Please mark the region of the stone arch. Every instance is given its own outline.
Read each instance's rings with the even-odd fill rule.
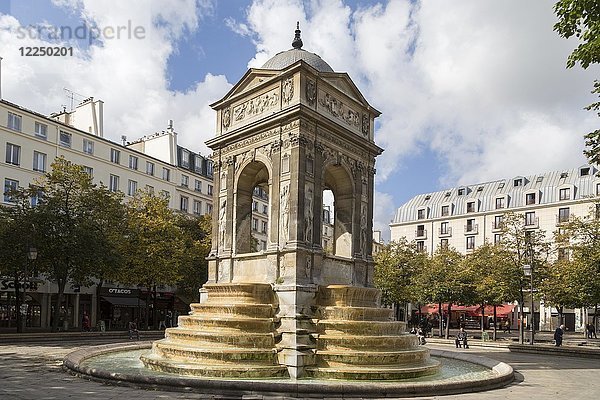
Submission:
[[[355,191],[354,183],[352,179],[352,175],[343,164],[331,162],[324,165],[322,174],[323,190],[329,189],[333,192],[334,200],[334,212],[333,254],[337,256],[352,258],[353,250],[353,230]],[[321,208],[321,215],[324,213]]]
[[[241,166],[236,177],[234,196],[234,219],[235,223],[234,228],[234,252],[240,254],[254,252],[257,250],[252,239],[253,191],[258,186],[268,193],[270,193],[270,172],[267,164],[261,161],[255,159],[248,162]]]

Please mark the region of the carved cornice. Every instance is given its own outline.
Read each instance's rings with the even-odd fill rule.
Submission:
[[[333,96],[327,92],[323,92],[323,95],[319,99],[319,104],[325,108],[331,115],[341,120],[347,124],[356,128],[360,128],[360,113],[356,111],[344,104],[341,100],[337,99]]]
[[[280,132],[280,128],[278,127],[261,133],[253,135],[243,140],[233,143],[225,148],[223,151],[227,153],[231,152],[244,147],[250,146],[256,143],[272,137],[274,136],[278,136]]]
[[[261,114],[279,106],[279,88],[275,88],[268,92],[253,98],[233,107],[233,117],[235,121],[241,121],[248,117]]]

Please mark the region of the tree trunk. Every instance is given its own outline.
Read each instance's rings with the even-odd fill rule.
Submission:
[[[157,318],[158,314],[157,313],[157,294],[156,285],[153,285],[153,328],[156,330],[158,330],[158,323]]]
[[[494,322],[493,337],[493,341],[496,341],[497,339],[497,307],[495,304],[493,307],[493,318]]]
[[[483,338],[483,334],[485,331],[485,305],[483,302],[481,305],[481,328],[482,340]]]
[[[104,279],[102,277],[97,284],[96,287],[96,300],[97,298],[96,305],[96,326],[98,326],[101,320],[101,306],[100,297],[101,289],[103,286]]]
[[[60,313],[61,309],[60,309],[62,302],[64,294],[64,290],[66,285],[66,280],[62,279],[57,279],[58,290],[53,317],[52,331],[55,332],[59,331]],[[65,318],[67,315],[65,312]]]
[[[451,311],[452,303],[450,302],[448,303],[447,314],[447,321],[445,333],[445,339],[447,339],[449,338],[449,334],[451,315]]]
[[[438,312],[439,318],[438,316],[439,326],[439,337],[442,338],[443,336],[443,328],[444,322],[442,306],[442,302],[439,302],[438,305]]]
[[[524,296],[522,288],[521,291],[521,296],[519,306],[519,314],[520,312],[519,319],[519,344],[523,344],[524,342],[524,310],[523,312]]]
[[[21,292],[19,288],[19,281],[18,272],[15,272],[14,281],[15,298],[16,324],[16,328],[17,333],[22,333],[22,327],[21,307],[22,303],[21,298]]]

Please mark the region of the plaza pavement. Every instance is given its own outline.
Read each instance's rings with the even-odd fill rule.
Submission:
[[[120,337],[103,337],[92,334],[84,339],[66,335],[60,340],[49,340],[49,333],[46,338],[37,336],[25,341],[8,341],[6,335],[0,335],[0,399],[33,399],[37,400],[56,399],[116,400],[129,399],[231,399],[232,397],[222,397],[197,393],[172,392],[117,386],[86,380],[72,375],[62,369],[62,359],[66,354],[83,346],[123,341]],[[571,400],[596,398],[600,392],[600,358],[586,358],[545,353],[541,354],[533,354],[509,351],[505,345],[473,340],[469,349],[459,350],[488,357],[508,363],[514,368],[516,377],[513,383],[503,388],[492,391],[434,397],[416,397],[416,399],[468,400],[475,399],[538,399],[567,398]],[[427,346],[446,350],[454,348],[453,344],[442,339],[431,339]],[[256,400],[261,399],[287,399],[293,397],[281,396],[245,396],[241,393],[238,399]],[[572,349],[575,353],[579,346],[565,346],[565,349]],[[570,338],[579,341],[579,336],[574,336]]]

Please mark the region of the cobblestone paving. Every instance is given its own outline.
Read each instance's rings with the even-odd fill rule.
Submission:
[[[56,399],[116,400],[131,399],[231,399],[232,397],[184,392],[170,392],[109,385],[104,383],[89,381],[72,375],[62,369],[62,359],[64,355],[82,346],[90,346],[89,342],[63,342],[50,344],[32,343],[12,345],[0,342],[0,399],[33,399],[37,400]],[[571,400],[596,398],[600,392],[600,360],[550,355],[512,353],[504,349],[479,348],[472,346],[468,351],[474,354],[483,355],[512,365],[518,377],[514,383],[504,388],[491,391],[447,396],[421,397],[416,399],[441,399],[445,400],[464,399],[536,399],[567,398]],[[269,399],[288,399],[292,397],[284,396],[259,396],[240,393],[237,399],[252,400]],[[448,346],[432,344],[432,348],[448,349]]]

